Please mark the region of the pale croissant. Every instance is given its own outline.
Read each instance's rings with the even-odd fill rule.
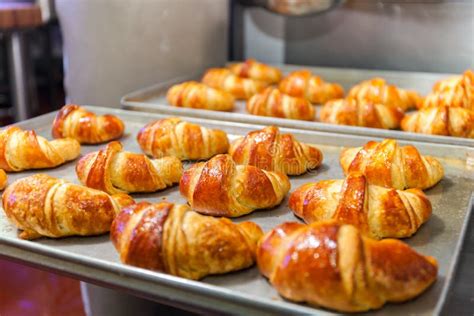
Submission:
[[[193,81],[189,81],[179,84],[174,85],[167,91],[167,99],[170,104],[177,107],[182,107],[220,111],[231,111],[234,106],[234,98],[230,93],[210,87],[198,82]]]
[[[272,84],[277,83],[281,80],[282,74],[280,70],[276,67],[273,67],[263,63],[258,62],[254,59],[248,59],[244,62],[231,64],[228,68],[236,75],[240,77],[249,78],[270,83]]]

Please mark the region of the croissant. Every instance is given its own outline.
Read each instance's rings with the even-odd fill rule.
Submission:
[[[237,63],[230,65],[229,68],[234,74],[240,77],[249,78],[270,83],[271,84],[279,82],[281,80],[282,74],[280,70],[276,67],[273,67],[263,63],[258,62],[254,59],[247,59],[245,62]]]
[[[240,99],[247,99],[266,88],[269,84],[267,82],[246,78],[239,77],[232,73],[229,69],[223,68],[212,68],[207,71],[202,79],[202,82],[207,85],[214,88],[223,90],[232,94],[235,98]]]
[[[104,191],[110,194],[136,192],[154,192],[165,188],[179,182],[182,172],[182,166],[181,162],[178,158],[170,156],[151,160],[146,155],[133,153],[124,151],[121,143],[117,141],[113,141],[106,146],[106,148],[88,154],[81,158],[76,166],[76,172],[80,182],[88,187]]]
[[[323,104],[330,100],[344,97],[344,89],[338,84],[325,82],[321,77],[313,75],[309,70],[299,70],[291,73],[280,82],[279,89],[284,93],[294,97],[306,98],[310,102],[314,104]]]
[[[111,238],[124,263],[152,270],[159,271],[189,279],[200,279],[209,274],[221,274],[246,268],[254,264],[257,243],[263,233],[259,226],[251,222],[244,222],[236,224],[225,218],[216,218],[198,214],[185,205],[174,204],[166,202],[154,204],[142,202],[133,205],[122,210],[113,222],[111,229]]]
[[[14,126],[10,126],[0,131],[0,168],[8,172],[32,169],[53,168],[78,157],[80,153],[80,145],[76,140],[71,138],[57,139],[52,141],[48,141],[44,138],[36,134],[36,131],[26,131]]]
[[[306,223],[333,219],[343,224],[353,224],[366,236],[377,239],[390,237],[395,238],[401,238],[408,237],[414,234],[422,224],[428,220],[432,212],[431,203],[423,192],[418,189],[411,189],[403,191],[369,184],[365,176],[357,173],[352,173],[344,180],[325,180],[314,183],[309,183],[300,187],[290,195],[289,207],[298,217],[303,218]]]
[[[193,81],[190,81],[172,86],[168,91],[167,96],[168,102],[172,105],[179,107],[213,110],[218,111],[231,111],[234,106],[234,97],[229,93],[222,90],[218,90],[207,86],[201,83]]]
[[[321,122],[344,125],[370,127],[374,128],[391,129],[399,128],[401,120],[404,116],[404,112],[399,108],[380,103],[375,103],[359,102],[355,99],[351,98],[343,99],[332,100],[326,103],[321,110],[320,115]]]
[[[321,151],[315,147],[298,142],[291,134],[280,134],[279,128],[275,126],[268,126],[261,130],[254,131],[247,134],[247,135],[236,140],[230,146],[229,153],[237,164],[253,165],[264,170],[281,172],[290,175],[298,175],[320,166],[323,159],[323,155]]]
[[[141,148],[145,153],[154,157],[159,158],[166,156],[174,156],[182,160],[190,160],[207,159],[217,154],[226,153],[229,146],[227,135],[224,131],[209,129],[196,124],[189,123],[177,118],[168,118],[155,121],[148,124],[140,130],[137,136],[137,140]]]
[[[379,143],[372,141],[368,142],[364,147],[348,148],[341,152],[340,161],[342,167],[345,174],[352,172],[359,172],[364,174],[370,184],[401,190],[408,188],[413,188],[426,189],[432,187],[442,179],[444,175],[444,170],[439,161],[432,157],[428,156],[422,156],[414,146],[399,146],[395,140],[391,139],[386,139]]]
[[[261,272],[284,298],[297,302],[302,302],[343,312],[359,312],[380,308],[387,302],[402,302],[413,298],[421,294],[436,280],[438,267],[436,259],[419,254],[403,242],[395,239],[375,240],[362,236],[354,226],[341,224],[331,221],[324,221],[308,225],[292,222],[288,222],[278,226],[268,233],[260,240],[257,250],[257,264]]]
[[[315,115],[315,111],[312,105],[306,100],[302,98],[298,98],[283,94],[277,89],[269,87],[262,92],[251,97],[248,101],[246,107],[248,112],[254,115],[276,117],[303,120],[314,120]]]
[[[124,123],[117,117],[110,114],[98,116],[94,113],[88,111],[78,105],[70,104],[64,106],[58,113],[53,123],[52,134],[54,138],[72,137],[83,144],[96,144],[120,138],[123,134],[124,130]]]
[[[51,177],[45,174],[37,174],[16,181],[6,188],[2,196],[3,208],[8,218],[22,231],[18,237],[25,239],[35,239],[44,236],[55,238],[77,235],[96,235],[108,232],[113,219],[122,207],[134,203],[133,199],[127,195],[121,194],[111,196],[101,191],[70,183],[64,180]]]
[[[0,190],[3,190],[6,186],[8,178],[7,175],[3,169],[0,169]]]
[[[442,107],[424,108],[412,114],[405,116],[401,123],[401,128],[405,131],[426,134],[461,137],[470,138],[474,138],[474,111],[469,110],[459,107],[441,106]]]
[[[270,208],[280,204],[290,189],[290,183],[288,177],[281,173],[265,171],[253,166],[236,165],[229,155],[218,155],[208,161],[195,164],[185,171],[180,182],[180,193],[186,198],[193,210],[204,214],[217,216],[234,217],[245,215],[257,209]]]
[[[409,90],[405,90],[389,84],[383,78],[374,78],[360,83],[351,88],[348,94],[348,97],[354,98],[363,103],[375,103],[373,104],[381,103],[389,106],[398,107],[405,111],[409,109],[414,108],[422,101],[421,97],[414,91]]]

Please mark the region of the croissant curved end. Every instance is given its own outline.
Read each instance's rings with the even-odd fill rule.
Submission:
[[[3,190],[6,186],[8,177],[7,176],[7,175],[3,169],[0,169],[0,190]]]

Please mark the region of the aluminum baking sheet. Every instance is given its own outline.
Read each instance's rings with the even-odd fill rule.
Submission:
[[[293,303],[282,299],[255,267],[224,275],[207,277],[200,281],[193,281],[120,264],[119,257],[107,235],[95,237],[73,237],[53,240],[44,238],[34,241],[18,240],[16,228],[8,222],[3,212],[0,212],[0,255],[70,275],[98,284],[121,289],[164,303],[192,309],[240,314],[283,314],[288,315],[296,313],[330,315],[330,311]],[[468,217],[472,207],[472,192],[474,184],[474,171],[469,168],[465,158],[473,156],[473,149],[461,146],[421,143],[414,143],[422,153],[438,156],[445,167],[446,176],[440,183],[426,192],[433,204],[433,216],[414,236],[405,241],[419,252],[436,257],[439,261],[439,276],[437,282],[417,299],[401,304],[390,304],[372,313],[377,315],[432,314],[440,310],[451,281]],[[337,159],[342,146],[361,146],[369,140],[377,138],[312,131],[282,129],[283,132],[291,132],[301,141],[317,145],[324,153],[323,165],[319,169],[291,179],[292,190],[307,182],[344,177]],[[126,134],[121,140],[126,150],[139,152],[140,148],[134,139],[140,127],[164,115],[91,107],[97,114],[114,113],[126,121]],[[257,223],[266,231],[285,221],[298,221],[289,209],[286,198],[279,207],[269,210],[259,211],[233,220],[237,222],[251,220]],[[263,126],[190,118],[184,118],[188,121],[198,123],[211,128],[220,128],[226,131],[232,139]],[[74,172],[75,162],[71,162],[55,169],[10,174],[9,182],[38,172],[42,172],[78,183]],[[55,112],[17,124],[25,128],[34,129],[41,135],[50,138],[50,131]],[[158,193],[133,195],[137,201],[146,200],[156,202],[165,199],[178,203],[185,203],[176,186]],[[82,155],[100,148],[102,146],[83,146]]]
[[[233,112],[225,112],[175,107],[169,105],[166,99],[166,92],[171,85],[190,80],[199,80],[202,76],[202,72],[181,77],[127,94],[122,98],[121,103],[124,109],[167,114],[172,115],[182,115],[238,122],[258,124],[275,124],[279,126],[292,128],[358,135],[375,136],[408,140],[461,145],[474,147],[474,139],[418,134],[395,130],[388,130],[360,127],[337,125],[313,121],[306,121],[268,117],[257,116],[246,113],[245,101],[237,101]],[[347,93],[352,86],[364,80],[376,77],[383,77],[390,83],[406,89],[413,89],[424,95],[429,92],[436,81],[454,75],[446,74],[388,71],[351,69],[343,68],[313,67],[290,65],[277,65],[285,74],[298,69],[309,69],[314,73],[320,75],[327,81],[340,83]],[[318,118],[321,106],[316,106]]]

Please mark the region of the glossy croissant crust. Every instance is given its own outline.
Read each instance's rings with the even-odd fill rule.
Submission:
[[[133,199],[127,195],[121,194],[110,196],[104,192],[73,184],[61,179],[54,178],[44,174],[37,174],[16,181],[6,188],[2,197],[3,208],[8,218],[22,231],[18,237],[25,239],[34,239],[44,236],[55,238],[77,235],[96,235],[108,232],[113,219],[122,207],[134,203]]]
[[[198,214],[185,205],[174,204],[166,202],[154,204],[142,202],[123,209],[114,221],[111,228],[111,238],[124,263],[152,270],[159,271],[189,279],[199,279],[210,274],[221,274],[246,268],[254,264],[257,242],[263,234],[259,226],[251,222],[243,222],[236,225],[226,218],[216,218]]]
[[[8,179],[7,175],[3,169],[0,169],[0,190],[2,190],[6,187]]]
[[[403,191],[369,184],[365,176],[357,173],[352,173],[344,180],[325,180],[314,183],[305,184],[294,191],[289,197],[289,208],[307,223],[332,219],[342,224],[350,224],[356,226],[360,232],[369,237],[378,239],[387,237],[398,238],[408,237],[415,233],[422,224],[428,220],[432,212],[431,204],[426,195],[419,189],[411,189]]]
[[[281,134],[278,127],[274,126],[268,126],[261,130],[253,131],[242,137],[234,141],[230,146],[229,153],[237,164],[252,165],[265,170],[281,172],[290,175],[298,175],[320,166],[323,159],[323,154],[318,148],[299,142],[290,134]]]
[[[370,184],[401,190],[409,188],[413,188],[426,189],[432,187],[442,179],[444,175],[444,170],[439,161],[432,157],[428,156],[422,156],[414,146],[399,146],[395,140],[390,139],[386,139],[379,143],[372,141],[368,142],[364,147],[348,148],[341,152],[340,161],[344,173],[359,172],[365,175]]]
[[[254,59],[248,59],[244,62],[231,64],[229,68],[234,74],[240,77],[249,78],[270,83],[272,84],[280,81],[282,76],[281,71],[277,67],[273,67],[263,63],[258,62]]]
[[[124,130],[124,123],[116,116],[108,114],[106,115],[96,115],[95,113],[88,111],[79,105],[69,104],[60,109],[53,123],[52,134],[54,138],[60,138],[67,137],[74,138],[82,144],[96,144],[120,138],[123,134]]]
[[[81,158],[76,166],[76,172],[78,177],[82,184],[95,189],[101,190],[110,194],[130,192],[154,192],[165,188],[179,182],[182,172],[182,165],[180,160],[175,157],[164,157],[160,159],[150,159],[145,155],[123,151],[123,147],[119,141],[113,141],[104,148],[98,151],[90,153]]]
[[[229,155],[218,155],[206,162],[197,163],[184,172],[180,182],[180,192],[188,201],[193,210],[205,214],[217,216],[235,217],[247,214],[257,209],[270,208],[280,204],[290,189],[290,182],[285,174],[262,170],[253,166],[236,165]]]
[[[74,139],[70,138],[58,139],[49,141],[38,135],[32,129],[31,131],[23,130],[15,126],[10,126],[0,131],[0,168],[8,172],[34,169],[53,168],[78,157],[80,153],[80,144]]]
[[[166,156],[175,156],[182,160],[188,160],[207,159],[217,154],[226,153],[228,149],[229,145],[227,134],[221,130],[205,128],[199,125],[186,122],[178,118],[168,118],[151,122],[141,129],[137,136],[137,140],[141,148],[145,153],[154,157],[159,158]]]
[[[273,229],[260,240],[257,252],[257,263],[261,272],[284,298],[297,302],[303,302],[343,312],[359,312],[380,308],[387,302],[402,302],[413,298],[421,294],[436,280],[438,267],[435,258],[421,255],[400,240],[388,239],[378,241],[362,236],[354,226],[339,224],[331,221],[313,223],[309,225],[292,222],[285,223]]]
[[[167,95],[168,102],[172,105],[178,107],[182,107],[220,111],[231,111],[234,106],[234,98],[230,93],[209,87],[204,84],[194,81],[190,81],[174,85],[168,90]]]

